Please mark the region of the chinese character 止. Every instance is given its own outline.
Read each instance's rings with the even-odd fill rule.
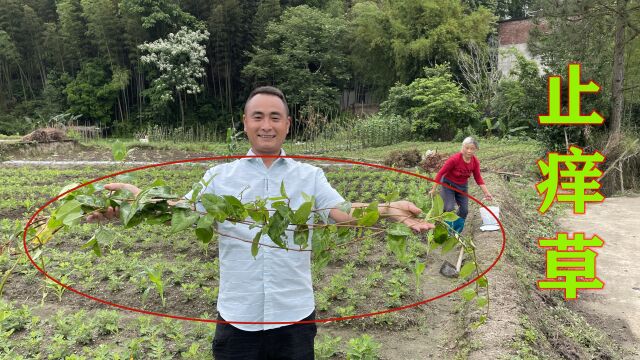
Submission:
[[[602,289],[604,284],[595,274],[595,261],[597,253],[590,249],[590,247],[602,247],[603,241],[596,235],[589,239],[584,239],[584,233],[574,233],[574,238],[569,238],[567,233],[558,233],[556,238],[550,239],[539,239],[539,247],[555,248],[555,250],[547,250],[547,260],[546,279],[538,281],[538,289],[563,289],[565,299],[577,299],[577,289]]]
[[[601,125],[605,120],[599,113],[594,110],[588,115],[581,115],[580,96],[583,93],[595,93],[599,91],[600,87],[597,83],[590,81],[585,84],[581,83],[580,74],[580,64],[568,64],[568,114],[565,115],[561,114],[561,76],[550,76],[548,79],[548,114],[544,115],[539,115],[539,124],[543,125],[556,124],[574,125],[581,124]]]
[[[582,149],[572,145],[569,150],[570,154],[564,155],[553,153],[548,153],[548,163],[540,159],[538,162],[542,175],[547,178],[535,185],[540,195],[545,193],[545,197],[539,209],[540,213],[545,213],[556,199],[559,202],[574,202],[574,213],[579,214],[585,214],[585,202],[600,202],[604,200],[604,196],[597,191],[602,185],[595,179],[600,177],[603,173],[595,165],[604,161],[604,156],[598,151],[592,154],[584,154]],[[570,178],[572,181],[562,181],[563,178]],[[560,164],[564,164],[566,169],[560,169]],[[559,187],[564,192],[558,193]],[[590,182],[585,180],[591,178]]]

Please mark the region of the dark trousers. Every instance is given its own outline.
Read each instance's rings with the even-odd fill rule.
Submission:
[[[460,218],[466,219],[468,212],[468,197],[462,194],[448,188],[441,186],[441,196],[444,202],[444,212],[454,211],[456,203],[458,205],[458,209],[457,214]],[[465,193],[468,193],[468,183],[461,185],[455,183],[443,177],[441,181],[445,184],[449,185]]]
[[[299,360],[314,360],[314,341],[317,331],[316,323],[307,324],[293,324],[274,329],[259,331],[247,331],[241,330],[230,324],[217,324],[216,331],[213,341],[212,348],[215,360]],[[315,320],[315,310],[311,315],[303,320]],[[218,320],[225,320],[218,316]]]

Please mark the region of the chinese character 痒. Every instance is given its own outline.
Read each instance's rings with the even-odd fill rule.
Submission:
[[[579,214],[585,214],[585,202],[601,202],[605,197],[597,191],[602,185],[595,179],[600,177],[603,173],[595,165],[604,161],[604,156],[598,151],[592,154],[584,154],[582,149],[572,145],[569,150],[570,154],[563,155],[556,153],[548,153],[548,163],[541,160],[537,161],[542,174],[546,179],[535,185],[540,195],[545,193],[545,197],[539,209],[541,213],[545,213],[556,199],[559,202],[574,202],[574,213]],[[560,169],[560,164],[564,164],[566,169]],[[568,178],[572,181],[562,181],[563,178]],[[558,193],[559,188],[564,192]]]

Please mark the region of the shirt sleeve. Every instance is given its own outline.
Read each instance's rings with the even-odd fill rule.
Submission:
[[[478,159],[474,157],[473,160],[474,160],[473,175],[475,180],[478,185],[483,185],[484,183],[484,181],[480,173],[480,164]]]
[[[205,211],[200,200],[201,196],[207,193],[215,193],[214,188],[213,180],[215,176],[215,166],[206,171],[203,177],[199,183],[203,186],[199,192],[196,196],[196,210],[201,212]],[[191,201],[193,197],[193,188],[182,198],[188,201]]]
[[[447,174],[453,167],[455,163],[454,155],[447,159],[442,167],[438,172],[435,178],[436,182],[440,182],[443,176]]]
[[[325,209],[320,212],[323,218],[327,219],[329,215],[330,209],[341,203],[346,201],[329,183],[322,169],[318,169],[316,174],[315,193],[315,203],[316,209]]]

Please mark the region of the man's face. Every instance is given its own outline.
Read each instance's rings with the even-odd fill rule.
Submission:
[[[257,94],[249,100],[245,107],[245,113],[243,117],[244,130],[252,146],[253,151],[258,155],[278,155],[288,133],[290,124],[290,117],[287,116],[287,111],[284,104],[280,98],[274,95],[266,94]]]

